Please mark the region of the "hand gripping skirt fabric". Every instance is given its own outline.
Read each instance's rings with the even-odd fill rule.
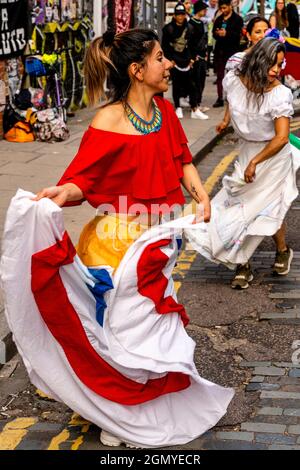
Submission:
[[[5,295],[5,309],[8,322],[32,383],[51,397],[64,403],[83,417],[123,440],[146,448],[184,444],[194,439],[216,424],[225,413],[235,391],[214,384],[199,376],[193,361],[195,343],[187,334],[184,326],[188,321],[184,308],[177,301],[171,276],[178,250],[177,243],[183,229],[191,226],[194,216],[189,216],[151,228],[139,227],[138,234],[120,218],[98,217],[84,229],[78,247],[80,259],[64,227],[62,210],[49,199],[33,202],[31,193],[19,190],[10,205],[5,226],[1,264],[1,277]],[[88,268],[82,261],[89,262]]]

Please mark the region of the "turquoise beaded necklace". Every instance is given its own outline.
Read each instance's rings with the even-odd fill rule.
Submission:
[[[162,117],[161,112],[154,100],[153,102],[153,116],[151,120],[147,121],[142,118],[132,109],[130,105],[126,101],[125,108],[128,118],[135,128],[140,132],[145,135],[153,132],[157,132],[161,129],[162,121]]]

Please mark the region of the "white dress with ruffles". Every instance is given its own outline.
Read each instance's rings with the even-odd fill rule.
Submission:
[[[223,187],[212,200],[212,214],[211,221],[207,224],[203,223],[192,229],[186,230],[186,235],[195,249],[211,261],[223,264],[232,269],[238,264],[243,264],[247,262],[264,237],[274,235],[281,226],[291,204],[298,194],[296,183],[296,172],[300,165],[300,152],[289,143],[282,148],[278,153],[269,159],[257,165],[255,181],[247,184],[244,179],[244,172],[251,159],[260,152],[275,135],[274,119],[284,116],[291,117],[293,113],[292,94],[288,88],[281,84],[264,94],[264,100],[259,110],[252,94],[250,101],[248,91],[234,71],[230,70],[223,80],[223,87],[226,93],[233,127],[240,139],[240,145],[238,158],[234,166],[233,175],[223,177]]]

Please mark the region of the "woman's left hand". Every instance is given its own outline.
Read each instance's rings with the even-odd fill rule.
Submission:
[[[246,183],[251,183],[253,182],[255,178],[256,168],[256,164],[251,161],[250,162],[247,167],[244,173],[244,178]]]
[[[201,201],[197,203],[195,218],[193,222],[193,224],[200,223],[198,222],[203,222],[207,223],[210,221],[211,215],[211,206],[209,197],[206,194],[201,200]]]
[[[207,195],[202,201],[202,202],[204,206],[204,222],[208,223],[210,221],[211,215],[211,206],[209,197]]]

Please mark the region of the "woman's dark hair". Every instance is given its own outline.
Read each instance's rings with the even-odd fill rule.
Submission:
[[[281,10],[278,9],[277,4],[278,0],[276,0],[275,9],[274,11],[276,19],[276,28],[280,30],[287,28],[289,24],[288,21],[288,17],[286,5],[284,0],[284,8]]]
[[[115,35],[112,31],[105,32],[103,36],[93,40],[88,49],[85,58],[84,71],[89,102],[93,105],[96,104],[101,97],[106,97],[104,90],[105,79],[109,81],[110,94],[110,102],[122,101],[126,98],[131,82],[128,70],[129,66],[134,62],[143,64],[146,58],[152,51],[158,38],[157,34],[154,31],[145,29],[132,29]]]
[[[248,98],[250,101],[251,93],[255,93],[258,108],[262,105],[265,92],[269,86],[268,75],[269,70],[277,63],[277,55],[281,52],[285,53],[285,45],[276,39],[272,38],[264,38],[251,48],[249,52],[245,56],[240,67],[236,70],[236,74],[240,77],[247,88],[249,92]]]
[[[249,21],[246,27],[246,32],[251,35],[253,29],[256,23],[261,22],[265,22],[270,29],[270,24],[268,20],[265,18],[261,16],[255,16]]]
[[[227,5],[227,6],[231,5],[232,0],[219,0],[218,3],[218,5],[219,7],[223,5]]]

